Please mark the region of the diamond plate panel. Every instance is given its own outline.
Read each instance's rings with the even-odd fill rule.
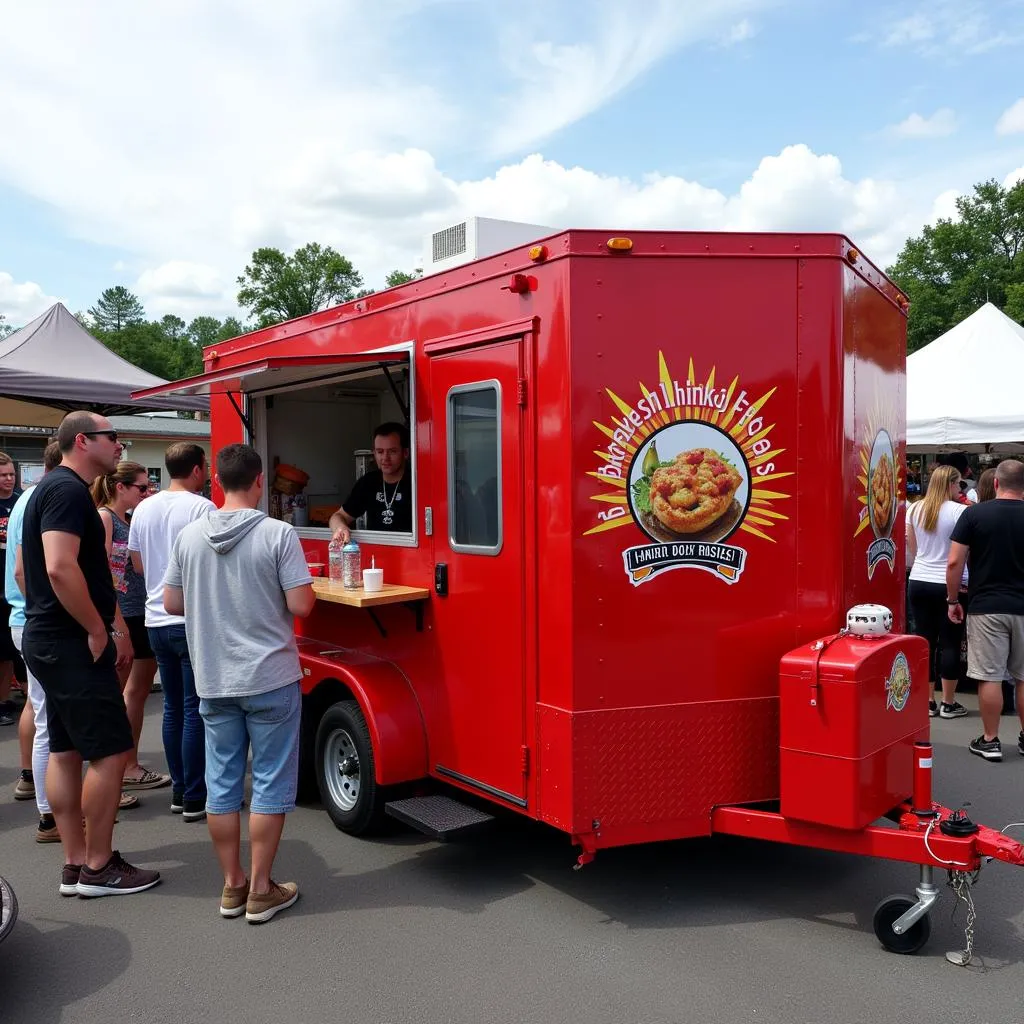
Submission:
[[[594,819],[605,829],[698,817],[710,819],[710,811],[716,805],[777,799],[779,795],[778,699],[768,698],[582,712],[573,715],[573,806],[576,831],[590,831]]]

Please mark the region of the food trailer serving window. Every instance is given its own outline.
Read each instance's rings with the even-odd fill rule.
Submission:
[[[383,423],[398,423],[411,429],[415,422],[413,369],[410,358],[411,345],[374,352],[346,353],[332,358],[305,356],[271,357],[217,370],[153,391],[183,393],[227,393],[242,415],[250,439],[265,461],[267,485],[263,507],[271,516],[291,522],[307,537],[329,537],[328,518],[343,504],[359,476],[374,470],[373,431]],[[355,526],[356,537],[367,542],[405,546],[415,545],[416,504],[415,437],[411,438],[402,497],[411,505],[412,531],[366,531],[361,520]]]
[[[500,384],[496,380],[458,386],[449,392],[447,406],[449,540],[452,550],[493,556],[500,552],[502,544],[501,477]]]

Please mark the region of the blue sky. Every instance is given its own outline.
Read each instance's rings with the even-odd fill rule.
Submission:
[[[1024,0],[870,0],[856,5],[825,0],[524,0],[512,6],[474,0],[221,0],[83,5],[61,0],[0,0],[0,313],[19,326],[58,298],[74,310],[85,309],[112,283],[137,291],[151,316],[234,313],[235,279],[256,246],[294,247],[313,240],[337,246],[379,287],[387,270],[417,266],[424,233],[473,213],[565,227],[836,230],[846,232],[883,265],[927,222],[952,212],[955,196],[983,178],[1011,182],[1024,173]]]

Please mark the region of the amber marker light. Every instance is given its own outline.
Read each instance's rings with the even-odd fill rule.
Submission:
[[[860,255],[858,250],[852,246],[847,253],[847,258],[850,263],[854,263],[858,260]]]
[[[633,244],[631,239],[624,237],[612,237],[607,240],[606,245],[610,251],[625,252],[631,251]]]
[[[528,254],[530,260],[534,262],[542,262],[547,259],[549,252],[547,245],[537,245],[530,248]]]

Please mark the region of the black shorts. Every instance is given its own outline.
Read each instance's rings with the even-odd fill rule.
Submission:
[[[125,616],[125,621],[133,649],[133,655],[136,660],[153,659],[155,656],[150,644],[148,631],[145,625],[145,614],[136,616]]]
[[[57,753],[76,751],[85,760],[93,761],[131,751],[134,744],[116,669],[116,652],[112,638],[98,661],[94,662],[85,637],[35,635],[29,626],[23,637],[23,653],[26,663],[45,693],[50,752]]]

